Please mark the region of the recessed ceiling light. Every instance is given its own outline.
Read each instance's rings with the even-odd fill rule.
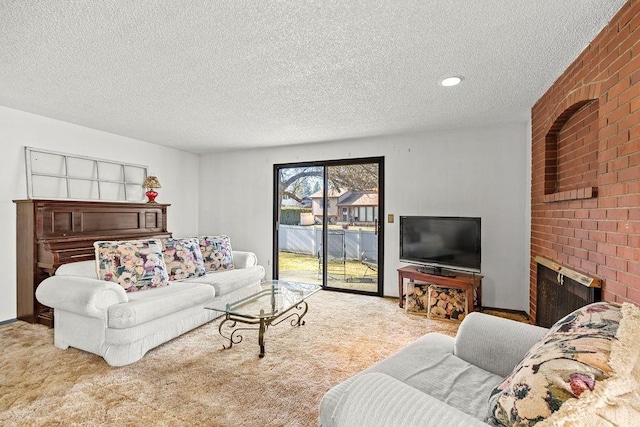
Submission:
[[[452,76],[444,79],[440,82],[441,85],[446,87],[455,86],[461,83],[463,79],[463,77],[459,76]]]

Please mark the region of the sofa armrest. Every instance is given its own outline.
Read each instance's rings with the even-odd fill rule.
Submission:
[[[457,332],[454,350],[456,356],[483,369],[500,376],[505,377],[510,374],[514,367],[520,362],[531,347],[546,333],[548,329],[516,321],[477,312],[472,312],[464,319]]]
[[[443,427],[458,426],[473,427],[480,426],[487,427],[485,423],[388,375],[377,373],[369,373],[356,377],[330,417],[326,414],[322,415],[319,421],[320,427],[394,427],[398,426],[427,427]]]
[[[257,258],[255,253],[247,251],[237,251],[233,250],[232,253],[234,268],[240,268],[238,269],[246,268],[258,265]]]
[[[74,276],[53,276],[41,281],[36,290],[36,297],[39,302],[46,306],[90,317],[105,319],[108,306],[129,301],[126,292],[119,284],[107,281]]]

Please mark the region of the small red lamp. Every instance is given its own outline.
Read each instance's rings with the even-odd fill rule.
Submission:
[[[154,189],[161,188],[161,184],[156,176],[151,175],[147,176],[142,185],[142,187],[147,188],[147,192],[145,193],[148,198],[148,203],[156,203],[155,200],[158,194]]]

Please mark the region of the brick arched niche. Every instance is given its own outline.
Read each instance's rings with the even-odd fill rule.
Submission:
[[[599,85],[588,85],[568,95],[562,103],[556,108],[557,113],[552,116],[552,121],[545,138],[545,165],[544,188],[544,202],[550,202],[590,198],[597,196],[598,142],[599,118],[598,113],[599,103],[598,99]]]

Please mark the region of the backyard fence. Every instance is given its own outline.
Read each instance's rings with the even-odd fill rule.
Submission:
[[[377,253],[378,245],[378,237],[374,232],[360,229],[328,229],[328,255],[332,258],[337,258],[342,257],[344,250],[344,257],[348,260],[362,260],[363,253],[373,258]],[[308,226],[280,225],[279,232],[279,251],[318,256],[322,247],[322,227]]]

